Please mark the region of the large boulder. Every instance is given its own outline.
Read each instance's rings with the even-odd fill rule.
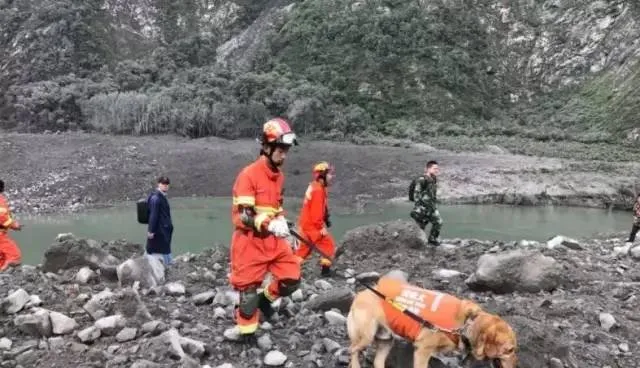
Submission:
[[[327,311],[335,308],[339,310],[343,313],[348,313],[349,310],[355,295],[351,289],[346,287],[336,288],[330,289],[314,298],[307,301],[305,307],[316,312],[323,311]]]
[[[117,265],[121,261],[103,249],[102,243],[91,239],[78,238],[70,234],[61,234],[51,246],[45,251],[42,269],[45,272],[57,272],[60,270],[85,267],[86,266],[95,269]]]
[[[538,251],[527,251],[518,249],[496,254],[484,254],[478,260],[476,271],[465,280],[467,286],[474,291],[492,291],[499,294],[509,293],[517,291],[519,292],[536,293],[540,291],[553,291],[565,281],[563,267],[553,258],[542,254]]]
[[[125,286],[132,285],[137,282],[141,288],[151,288],[162,285],[165,280],[165,268],[162,262],[157,258],[147,254],[136,258],[126,260],[126,261],[117,266],[117,277],[121,286]]]
[[[409,248],[417,249],[424,248],[427,244],[428,239],[424,231],[414,222],[410,220],[393,220],[395,221],[384,222],[357,227],[346,232],[342,241],[342,246],[345,250],[355,252],[380,252],[398,250]]]

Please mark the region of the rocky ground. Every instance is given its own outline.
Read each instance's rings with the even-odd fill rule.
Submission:
[[[534,157],[507,154],[500,147],[487,145],[483,152],[463,153],[435,149],[424,144],[407,144],[400,147],[349,144],[302,139],[302,144],[292,152],[286,166],[286,196],[301,196],[310,178],[309,171],[315,161],[328,160],[336,164],[338,176],[332,194],[332,207],[361,208],[366,201],[405,199],[410,178],[422,172],[423,164],[431,158],[441,162],[442,173],[439,196],[444,203],[556,204],[603,207],[629,207],[636,189],[633,173],[638,172],[640,164],[633,162],[622,163]],[[0,165],[3,169],[2,177],[7,183],[7,191],[17,213],[45,213],[74,211],[111,205],[116,202],[141,198],[153,185],[156,177],[162,173],[171,177],[173,185],[171,191],[172,196],[229,196],[234,177],[241,167],[256,157],[258,150],[254,140],[231,141],[213,138],[191,140],[177,137],[146,137],[112,136],[78,133],[57,134],[3,134],[0,147],[5,154],[0,156]]]
[[[255,341],[248,343],[230,341],[224,331],[232,325],[232,308],[236,296],[227,286],[228,260],[226,254],[211,250],[195,255],[180,255],[164,276],[161,264],[141,256],[141,246],[124,242],[102,242],[76,238],[68,234],[60,236],[45,253],[42,265],[16,268],[0,276],[0,315],[0,367],[250,367],[273,366],[298,367],[328,367],[347,366],[345,318],[354,291],[361,289],[353,278],[341,276],[354,270],[358,280],[373,280],[380,274],[399,269],[407,273],[413,283],[475,300],[488,310],[499,314],[512,324],[518,336],[520,368],[561,367],[634,367],[638,359],[640,324],[636,309],[640,285],[640,271],[634,264],[640,250],[614,246],[620,239],[578,241],[557,237],[546,243],[524,241],[508,244],[470,240],[450,239],[438,248],[427,247],[425,235],[411,222],[400,220],[355,228],[345,235],[342,245],[346,250],[338,261],[344,271],[330,279],[320,279],[315,261],[305,265],[302,290],[276,304],[279,312],[271,321],[263,322]],[[389,362],[388,367],[411,367],[408,344],[399,341]],[[443,356],[430,367],[457,367],[455,356]],[[373,349],[366,353],[369,368]]]

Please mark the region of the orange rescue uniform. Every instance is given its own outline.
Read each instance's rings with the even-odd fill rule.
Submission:
[[[9,229],[15,229],[19,226],[17,221],[12,218],[8,202],[6,198],[3,194],[0,194],[0,271],[4,271],[11,265],[17,265],[21,263],[21,253],[16,243],[9,237],[8,232]]]
[[[461,306],[461,300],[448,294],[437,291],[424,289],[393,279],[381,278],[376,289],[395,303],[401,305],[436,327],[448,331],[454,330],[462,326],[455,319]],[[388,301],[380,299],[380,302],[384,311],[389,327],[398,335],[412,342],[416,340],[423,326],[397,309]]]
[[[230,283],[237,290],[241,291],[254,287],[260,287],[267,273],[271,273],[274,279],[263,293],[272,302],[279,297],[278,279],[301,279],[299,258],[294,255],[289,242],[266,231],[269,221],[277,216],[284,215],[282,191],[284,180],[284,176],[281,171],[274,172],[270,169],[266,156],[260,156],[257,160],[242,169],[235,181],[233,188],[232,222],[234,226],[230,249],[230,263],[231,268]],[[243,333],[250,333],[256,330],[258,326],[258,311],[249,319],[245,319],[237,311],[236,318],[238,326]],[[254,207],[256,214],[254,221],[255,227],[249,227],[242,222],[239,206]]]
[[[298,223],[298,227],[300,228],[302,235],[316,245],[324,254],[333,258],[335,255],[335,243],[333,237],[328,232],[324,236],[321,231],[325,228],[325,221],[328,204],[327,188],[319,180],[314,180],[309,185],[306,191]],[[312,254],[312,249],[302,241],[296,253],[296,255],[303,259],[307,258]],[[331,260],[321,256],[320,263],[323,266],[331,266]]]

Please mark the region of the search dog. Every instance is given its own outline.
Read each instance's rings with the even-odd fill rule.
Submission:
[[[398,335],[414,344],[413,368],[426,368],[432,356],[436,353],[459,351],[467,354],[477,361],[490,360],[502,368],[517,368],[517,343],[515,334],[510,325],[500,317],[485,311],[477,304],[472,301],[436,291],[419,288],[395,277],[381,277],[374,288],[390,300],[384,300],[371,291],[366,289],[357,293],[351,306],[347,318],[347,328],[350,341],[350,368],[360,368],[359,353],[377,340],[377,346],[373,368],[383,368],[393,345],[393,336]],[[435,329],[428,328],[411,318],[395,307],[393,303],[405,307],[433,325]]]

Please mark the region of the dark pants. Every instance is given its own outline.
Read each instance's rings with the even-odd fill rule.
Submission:
[[[634,222],[632,226],[631,233],[630,231],[629,237],[627,241],[633,243],[635,240],[637,232],[640,230],[640,224]]]

